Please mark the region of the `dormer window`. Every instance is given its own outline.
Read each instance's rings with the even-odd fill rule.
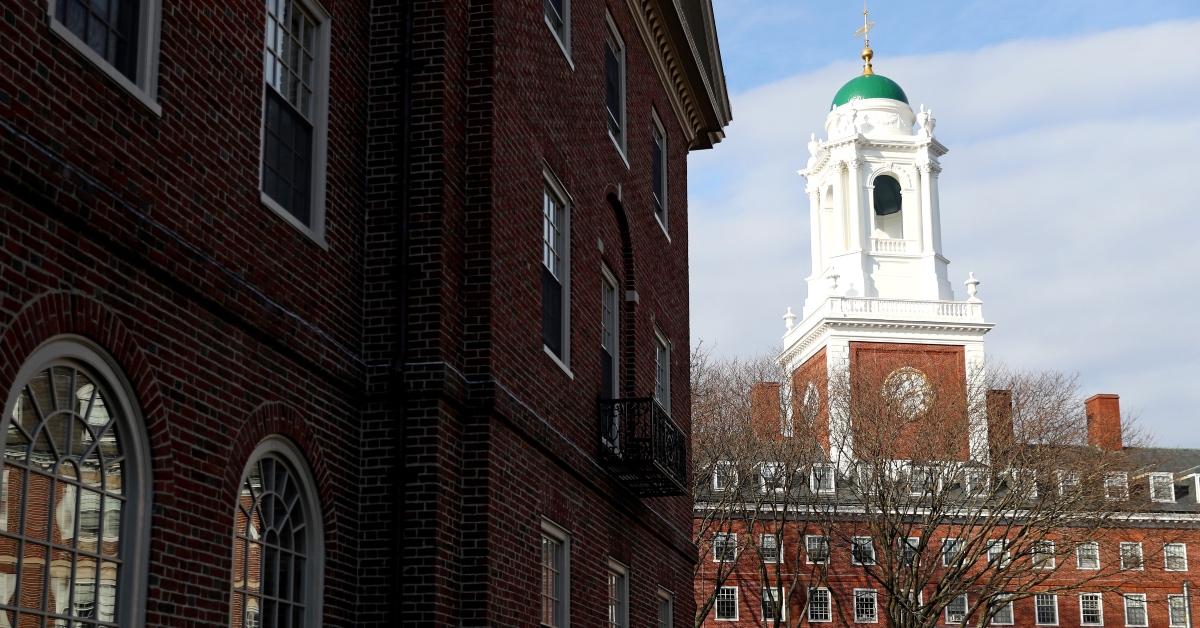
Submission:
[[[1151,473],[1149,476],[1151,500],[1155,502],[1175,502],[1173,474],[1169,473]]]

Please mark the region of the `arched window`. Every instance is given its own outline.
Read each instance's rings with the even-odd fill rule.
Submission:
[[[289,441],[272,436],[257,447],[242,478],[235,515],[231,624],[232,628],[315,628],[319,626],[322,593],[321,578],[323,550],[319,503],[315,495],[313,480],[301,457]]]
[[[874,179],[872,199],[874,212],[875,230],[874,237],[899,239],[903,239],[902,200],[901,186],[894,176],[883,174]]]
[[[76,627],[139,626],[143,622],[150,491],[147,442],[143,425],[132,403],[132,391],[107,360],[82,340],[61,338],[41,346],[26,362],[8,396],[0,429],[4,454],[0,493],[0,626],[50,625]]]

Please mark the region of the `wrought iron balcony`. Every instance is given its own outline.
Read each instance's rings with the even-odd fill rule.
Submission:
[[[601,458],[607,468],[637,495],[644,497],[687,495],[685,434],[652,398],[606,399],[599,401]]]

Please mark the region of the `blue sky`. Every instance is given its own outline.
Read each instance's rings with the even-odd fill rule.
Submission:
[[[1159,444],[1200,447],[1200,334],[1200,195],[1195,194],[1195,162],[1200,146],[1200,1],[1112,2],[877,2],[872,7],[875,70],[901,83],[914,107],[924,103],[936,112],[938,138],[950,148],[940,180],[945,253],[958,291],[968,270],[980,277],[985,316],[997,326],[986,338],[989,357],[1015,367],[1079,373],[1082,393],[1113,392]],[[853,32],[861,22],[861,3],[852,1],[713,0],[734,114],[725,142],[689,157],[689,194],[693,337],[723,355],[748,355],[779,347],[784,308],[801,309],[809,267],[807,202],[797,170],[805,165],[809,132],[820,132],[833,92],[860,71]]]

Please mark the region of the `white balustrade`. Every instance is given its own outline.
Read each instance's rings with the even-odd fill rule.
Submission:
[[[839,297],[830,297],[824,305],[830,316],[855,317],[907,320],[919,320],[953,322],[983,322],[982,303],[974,302],[869,298]]]
[[[916,240],[885,238],[871,238],[871,249],[873,253],[894,254],[905,254],[917,252]]]

